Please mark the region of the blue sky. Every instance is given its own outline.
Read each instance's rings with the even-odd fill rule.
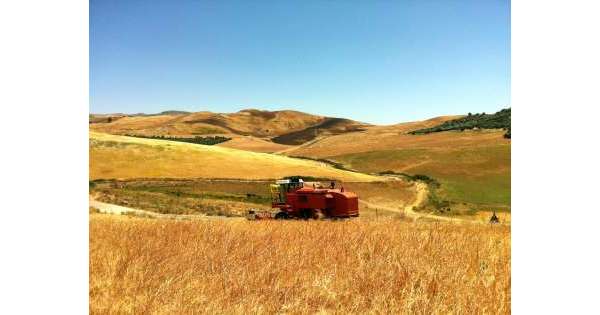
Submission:
[[[372,123],[387,124],[469,112],[493,112],[510,105],[510,2],[501,0],[386,1],[164,1],[90,0],[90,111],[94,113],[153,113],[173,109],[195,111],[233,112],[246,108],[275,110],[293,109],[316,114],[349,118]]]

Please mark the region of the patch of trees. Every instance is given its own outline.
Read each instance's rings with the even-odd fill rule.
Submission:
[[[174,141],[206,145],[213,145],[227,141],[231,140],[231,138],[220,136],[210,136],[202,137],[198,136],[192,137],[173,137],[161,135],[152,136],[138,135],[132,135],[126,134],[126,136],[142,138],[153,139]]]
[[[472,114],[470,113],[466,116],[458,119],[447,121],[437,126],[411,131],[409,134],[417,135],[438,132],[454,130],[458,130],[462,131],[466,129],[503,129],[507,131],[504,137],[510,139],[511,115],[511,108],[503,109],[496,113],[492,114],[487,114],[483,113],[479,114]]]

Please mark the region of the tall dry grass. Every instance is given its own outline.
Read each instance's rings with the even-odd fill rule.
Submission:
[[[379,313],[454,314],[510,313],[511,294],[510,251],[510,228],[505,226],[462,225],[359,220],[339,222],[270,221],[254,222],[241,221],[189,222],[115,217],[92,213],[90,223],[90,309],[92,313],[146,313],[169,314],[194,313],[227,314],[254,313],[328,313],[349,314]]]

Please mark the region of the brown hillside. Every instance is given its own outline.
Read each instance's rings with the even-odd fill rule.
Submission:
[[[340,134],[356,131],[364,131],[368,125],[358,123],[349,119],[335,118],[325,118],[324,120],[316,125],[297,131],[284,134],[273,138],[273,142],[288,145],[298,145],[309,141],[321,136]]]
[[[278,111],[264,111],[253,109],[248,109],[233,113],[223,113],[201,112],[192,113],[178,112],[154,115],[140,115],[120,116],[109,123],[107,115],[90,115],[90,130],[100,132],[121,135],[127,134],[144,135],[157,135],[186,136],[216,134],[250,136],[267,140],[272,138],[281,139],[280,144],[300,144],[313,138],[316,134],[330,135],[359,130],[365,124],[346,119],[326,117],[288,110]]]
[[[402,148],[425,145],[428,146],[449,145],[448,141],[453,143],[450,145],[463,145],[468,146],[473,144],[473,141],[478,142],[480,138],[474,139],[470,136],[462,137],[450,136],[450,141],[447,134],[439,135],[436,137],[417,137],[412,135],[408,135],[407,132],[417,129],[430,127],[461,116],[442,116],[423,121],[409,122],[386,126],[366,126],[362,132],[348,133],[340,134],[322,138],[305,145],[290,149],[284,151],[286,155],[297,156],[326,157],[343,154]],[[488,135],[488,137],[496,138],[497,137]]]
[[[282,151],[287,149],[296,148],[293,146],[275,143],[267,139],[250,136],[230,135],[226,135],[232,139],[218,144],[218,146],[223,147],[255,152],[272,153]]]

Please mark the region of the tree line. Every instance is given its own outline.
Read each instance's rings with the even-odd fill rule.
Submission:
[[[472,129],[476,128],[483,129],[502,129],[506,130],[504,137],[510,139],[511,117],[511,108],[503,109],[496,113],[492,114],[480,113],[473,114],[469,113],[467,116],[457,119],[447,121],[434,127],[415,130],[408,133],[415,135],[454,130],[458,130],[462,131],[466,129]]]
[[[174,141],[206,145],[213,145],[227,141],[231,140],[231,138],[220,136],[210,136],[202,137],[198,136],[192,137],[173,137],[161,135],[146,136],[144,135],[134,135],[126,134],[126,136],[142,138],[153,139]]]

